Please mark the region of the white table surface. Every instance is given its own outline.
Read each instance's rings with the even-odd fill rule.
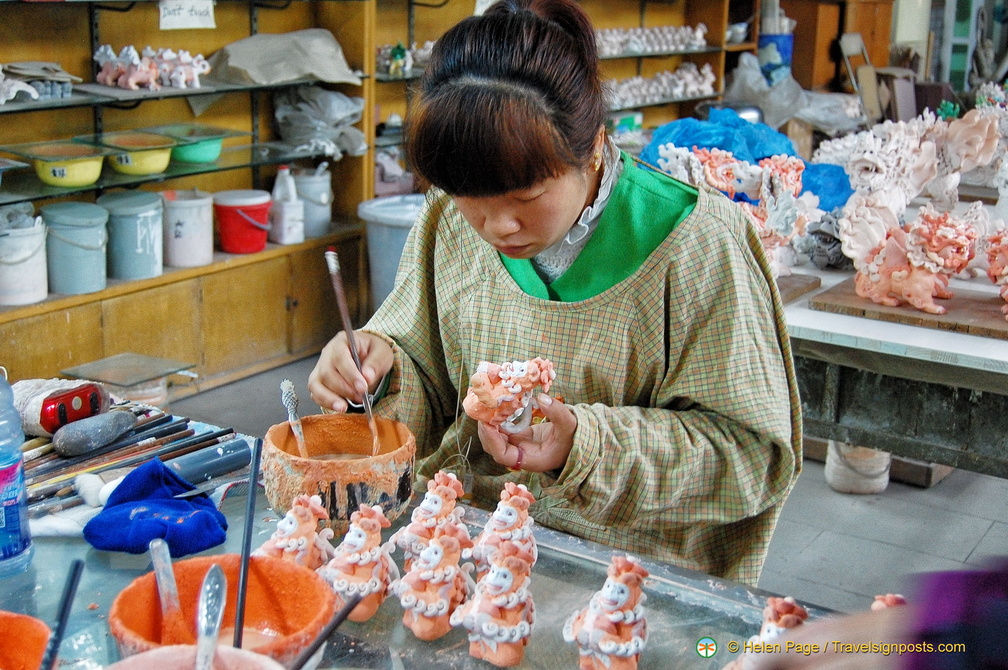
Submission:
[[[839,314],[811,309],[808,305],[809,298],[853,276],[853,271],[820,270],[810,263],[792,268],[792,272],[815,275],[821,278],[821,286],[786,305],[785,314],[791,339],[797,341],[806,341],[900,358],[962,368],[964,372],[974,370],[1008,375],[1008,340],[986,337]],[[998,289],[984,276],[969,280],[952,279],[949,288],[954,293],[959,288],[998,296]]]

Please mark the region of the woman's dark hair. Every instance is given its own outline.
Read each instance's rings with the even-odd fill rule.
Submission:
[[[591,163],[595,139],[604,121],[604,105],[594,29],[588,17],[574,0],[499,0],[484,15],[468,17],[449,30],[436,43],[406,123],[406,159],[413,171],[451,195],[481,197],[523,189],[573,168],[584,167]]]

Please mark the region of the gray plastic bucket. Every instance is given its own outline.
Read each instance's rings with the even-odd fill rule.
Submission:
[[[105,194],[97,199],[97,204],[109,210],[108,277],[119,279],[143,279],[161,275],[163,270],[163,202],[159,194],[143,191],[125,191]]]
[[[106,255],[108,210],[95,204],[78,202],[58,202],[41,207],[40,212],[48,229],[46,244],[49,288],[50,292],[64,294],[83,294],[103,290],[106,285]]]
[[[313,173],[293,174],[298,198],[304,202],[304,238],[315,238],[324,236],[329,232],[332,218],[333,193],[330,173],[326,171],[318,175]]]
[[[395,277],[408,234],[424,203],[425,196],[421,194],[410,194],[376,198],[360,203],[358,207],[358,217],[365,219],[370,270],[371,298],[373,306],[376,310],[392,290],[395,284]]]
[[[11,228],[0,231],[0,305],[24,305],[40,302],[48,296],[48,281],[45,245],[46,241],[46,226],[42,224],[24,228]]]

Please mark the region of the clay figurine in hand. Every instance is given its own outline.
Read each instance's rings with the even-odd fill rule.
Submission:
[[[396,532],[390,540],[396,546],[403,550],[405,559],[404,570],[409,570],[411,562],[423,550],[438,528],[448,524],[459,524],[468,536],[468,531],[461,519],[465,510],[456,507],[456,502],[464,496],[464,487],[455,474],[440,470],[427,484],[427,492],[424,498],[413,512],[411,518],[411,523]]]
[[[330,583],[343,603],[355,593],[363,596],[360,602],[347,617],[353,622],[364,622],[371,618],[389,593],[391,583],[399,579],[399,571],[391,556],[391,543],[381,545],[381,530],[390,526],[390,522],[385,516],[380,506],[370,506],[363,504],[351,516],[349,529],[340,545],[336,548],[334,558],[316,571]]]
[[[477,584],[474,596],[457,608],[450,618],[451,626],[462,626],[468,630],[469,654],[475,658],[485,660],[500,667],[510,667],[520,664],[531,634],[535,616],[534,605],[529,589],[532,557],[517,544],[505,540],[495,551],[490,570]]]
[[[566,642],[577,642],[580,655],[579,666],[580,670],[633,670],[637,668],[640,654],[647,642],[647,628],[642,606],[646,598],[640,586],[649,573],[638,561],[628,556],[614,556],[607,572],[607,578],[602,588],[593,595],[587,607],[573,614],[564,624],[563,635]]]
[[[468,550],[463,550],[463,558],[473,558],[475,562],[477,580],[481,579],[489,569],[494,551],[504,541],[510,541],[515,543],[532,556],[533,566],[537,558],[537,548],[533,532],[534,519],[528,514],[529,506],[536,500],[525,485],[506,482],[496,509],[490,517],[483,530],[477,537],[472,548]]]
[[[874,600],[869,608],[873,611],[876,611],[884,609],[906,605],[907,601],[903,595],[899,594],[888,593],[875,595]]]
[[[466,414],[478,421],[497,427],[504,432],[514,433],[528,428],[532,419],[532,410],[538,406],[533,396],[533,390],[539,385],[546,394],[556,376],[553,364],[547,360],[537,357],[531,360],[507,362],[501,365],[483,361],[478,365],[476,373],[471,376],[469,389],[462,403]]]
[[[330,528],[318,529],[319,521],[329,519],[328,511],[322,506],[320,496],[299,495],[295,499],[292,507],[278,523],[277,528],[268,540],[251,554],[277,557],[315,570],[326,563],[334,554],[334,549],[330,541],[334,534]]]
[[[460,567],[462,549],[472,547],[471,539],[460,524],[447,524],[438,528],[427,545],[414,560],[409,570],[400,581],[395,582],[390,586],[404,608],[403,624],[412,631],[418,639],[428,641],[440,638],[451,630],[450,616],[461,603],[466,600],[475,589],[475,583],[467,572],[472,570],[471,564]]]

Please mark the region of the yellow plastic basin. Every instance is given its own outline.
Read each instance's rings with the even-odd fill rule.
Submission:
[[[135,151],[110,155],[108,159],[113,168],[118,172],[131,175],[147,175],[161,173],[166,169],[170,161],[172,148],[155,149]]]
[[[60,187],[81,187],[95,184],[100,176],[104,152],[95,154],[94,148],[70,142],[36,148],[36,157],[33,162],[36,173],[40,180],[49,185]],[[41,157],[47,154],[52,155],[51,159]]]

